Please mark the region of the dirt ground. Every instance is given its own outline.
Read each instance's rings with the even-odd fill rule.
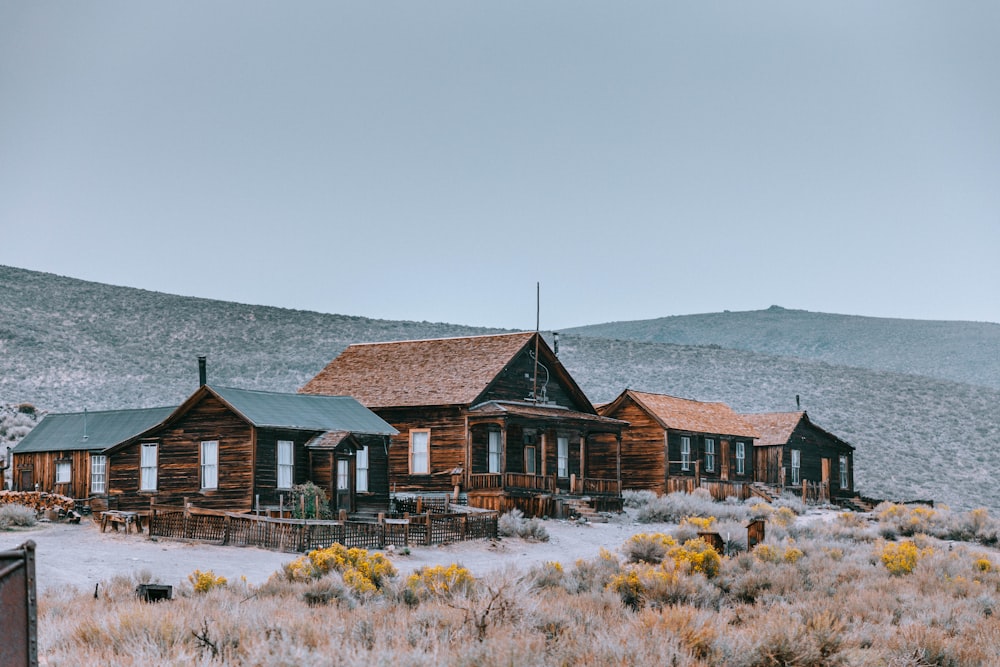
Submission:
[[[38,590],[44,593],[48,588],[74,586],[88,591],[117,575],[137,575],[147,571],[154,583],[179,585],[195,570],[210,570],[233,581],[243,576],[252,584],[261,584],[285,563],[297,558],[297,554],[281,553],[250,547],[227,547],[149,537],[142,534],[107,531],[103,534],[93,521],[86,519],[80,524],[41,523],[32,528],[0,532],[0,551],[13,548],[30,539],[36,543],[36,573]],[[580,558],[595,558],[602,547],[614,553],[632,534],[670,530],[672,524],[639,524],[621,515],[608,523],[583,524],[559,520],[545,520],[543,524],[550,536],[549,542],[531,542],[518,538],[474,541],[433,547],[411,547],[409,556],[398,552],[387,552],[397,568],[404,575],[425,565],[460,563],[479,576],[507,568],[524,569],[546,561],[558,561],[568,565]]]

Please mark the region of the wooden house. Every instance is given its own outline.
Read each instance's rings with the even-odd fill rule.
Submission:
[[[599,407],[600,414],[627,421],[629,425],[622,435],[622,482],[624,488],[668,493],[676,491],[690,491],[697,487],[706,487],[720,500],[730,495],[745,498],[754,479],[753,443],[757,435],[753,427],[723,403],[704,402],[627,389],[613,401]]]
[[[554,496],[586,496],[615,499],[609,503],[620,502],[620,471],[618,453],[623,422],[600,415],[539,334],[521,333],[351,345],[299,391],[308,394],[351,394],[400,431],[390,448],[390,483],[395,491],[422,494],[466,492],[470,505],[500,510],[518,507],[530,514],[555,514]]]
[[[388,478],[385,470],[390,436],[397,431],[351,397],[343,396],[319,396],[246,390],[202,385],[181,405],[156,424],[108,448],[108,491],[112,507],[124,510],[143,510],[153,500],[158,504],[181,504],[186,497],[197,507],[241,512],[278,505],[282,496],[301,483],[312,481],[326,490],[333,509],[374,512],[388,509]]]
[[[158,408],[47,414],[18,444],[12,451],[12,463],[10,471],[13,489],[21,491],[42,491],[64,495],[82,501],[95,498],[99,507],[107,492],[107,459],[103,450],[160,422],[176,408],[170,407]]]
[[[854,494],[854,475],[853,446],[813,423],[805,411],[778,413],[746,414],[740,415],[755,427],[760,436],[755,446],[755,480],[775,486],[797,489],[805,482],[821,483],[831,497]]]

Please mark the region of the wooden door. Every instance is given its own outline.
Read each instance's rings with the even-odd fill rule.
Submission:
[[[353,457],[339,456],[335,459],[334,503],[336,511],[343,510],[349,512],[354,512],[354,500]]]
[[[20,491],[34,491],[33,468],[24,468],[20,470]]]

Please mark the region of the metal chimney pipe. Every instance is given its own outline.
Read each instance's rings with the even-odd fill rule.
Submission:
[[[207,382],[207,361],[206,356],[202,355],[198,355],[199,377],[199,386],[204,386]]]

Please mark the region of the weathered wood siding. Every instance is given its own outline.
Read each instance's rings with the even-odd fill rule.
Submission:
[[[208,396],[177,420],[112,454],[108,459],[109,494],[117,499],[117,508],[124,510],[142,510],[148,508],[151,497],[159,504],[180,505],[187,496],[196,507],[237,511],[251,510],[253,501],[253,449],[254,435],[252,427],[231,412],[216,398]],[[153,492],[139,492],[141,446],[142,442],[155,442],[158,446],[157,490]],[[201,490],[201,441],[218,440],[218,488],[214,490]]]
[[[784,446],[782,454],[782,466],[786,469],[785,484],[791,484],[791,449],[800,449],[800,481],[822,482],[822,458],[831,459],[830,478],[830,489],[832,494],[853,492],[853,451],[847,446],[832,438],[828,434],[805,421],[800,421],[793,431],[788,443]],[[848,485],[844,489],[840,488],[839,458],[842,454],[848,456]]]
[[[457,468],[465,468],[465,452],[466,434],[465,411],[456,405],[443,407],[377,408],[372,410],[380,417],[398,430],[399,434],[392,437],[389,453],[389,485],[391,491],[404,492],[420,492],[449,491],[453,489],[450,472]],[[409,475],[409,433],[411,429],[430,429],[429,462],[430,474]]]
[[[628,421],[630,426],[622,432],[622,485],[624,489],[641,490],[651,490],[661,494],[666,492],[667,465],[665,455],[665,432],[661,425],[646,412],[629,399],[624,401],[616,411],[605,415],[613,418]],[[677,457],[679,461],[679,448]]]
[[[514,358],[496,377],[481,398],[482,401],[495,400],[505,400],[522,401],[532,393],[535,363],[526,350]],[[558,405],[585,412],[592,412],[592,406],[581,405],[573,399],[572,395],[554,372],[556,361],[547,357],[543,351],[542,364],[549,369],[549,381],[545,388],[548,400]],[[540,396],[547,373],[539,366],[537,389]]]
[[[90,451],[71,450],[69,451],[34,452],[22,454],[12,453],[12,468],[6,472],[11,475],[13,489],[32,492],[37,484],[37,490],[52,493],[56,493],[80,500],[86,500],[90,495]],[[69,483],[56,484],[56,463],[69,461],[71,471]],[[29,468],[31,469],[33,488],[19,488],[22,477],[21,471]]]
[[[368,449],[369,465],[369,493],[358,493],[356,497],[356,511],[361,512],[375,513],[388,511],[390,486],[389,477],[389,466],[387,452],[387,444],[380,439],[373,438],[364,442]]]
[[[312,431],[303,431],[279,429],[258,429],[256,435],[256,466],[254,472],[253,494],[259,495],[261,505],[277,505],[282,494],[288,495],[288,489],[277,489],[277,453],[278,441],[291,441],[293,445],[293,464],[294,468],[292,484],[297,485],[310,481],[311,475],[309,452],[304,446],[319,433]]]
[[[752,439],[719,434],[689,433],[670,430],[668,434],[669,476],[695,476],[695,461],[700,462],[698,468],[702,478],[712,480],[723,480],[727,477],[728,481],[749,482],[754,480],[754,451]],[[681,456],[681,437],[691,437],[691,463],[690,470],[682,471]],[[712,471],[706,470],[705,441],[710,438],[715,440],[716,463]],[[736,443],[740,441],[744,442],[744,473],[737,474],[736,452]]]
[[[780,445],[773,445],[769,446],[758,446],[754,447],[754,481],[772,485],[779,485],[781,482],[781,471],[784,448]]]

